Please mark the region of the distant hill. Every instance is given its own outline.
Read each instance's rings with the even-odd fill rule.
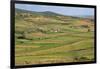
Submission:
[[[15,8],[15,11],[18,13],[28,13],[32,14],[37,15],[50,16],[64,16],[76,18],[86,18],[94,20],[94,16],[90,15],[76,15],[78,16],[74,15],[73,16],[71,15],[64,15],[57,13],[49,11],[40,12],[32,11],[21,9]]]
[[[83,18],[94,19],[94,16],[92,15],[78,15],[77,17]]]
[[[61,14],[56,13],[48,11],[40,12],[32,11],[21,9],[16,8],[15,11],[18,13],[33,13],[37,15],[44,15],[48,16],[46,15],[52,16],[56,16],[60,15],[61,17]]]
[[[76,31],[80,31],[78,32],[87,31],[88,29],[92,31],[93,31],[94,21],[90,19],[92,18],[88,16],[81,16],[77,17],[73,16],[67,16],[52,12],[48,11],[40,12],[30,11],[21,9],[17,9],[16,7],[15,12],[16,16],[15,14],[16,27],[16,31],[19,32],[26,31],[30,31],[30,30],[35,32],[39,31],[40,32],[51,33],[53,30],[53,32],[55,31],[64,32],[73,31],[71,32]]]

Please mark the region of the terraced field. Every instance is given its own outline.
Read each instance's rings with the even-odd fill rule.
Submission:
[[[24,12],[17,9],[16,12],[17,13],[15,17],[15,53],[15,61],[16,65],[20,65],[41,64],[60,63],[78,62],[94,61],[94,24],[92,20],[88,19],[79,18],[75,17],[58,15],[56,14],[55,16],[39,15],[38,14],[36,15],[33,13],[29,13],[24,11]],[[24,13],[24,17],[23,15]]]

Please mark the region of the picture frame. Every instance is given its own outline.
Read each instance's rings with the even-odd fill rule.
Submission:
[[[11,29],[10,33],[11,41],[10,39],[11,44],[10,42],[11,46],[10,49],[11,49],[10,51],[11,55],[11,59],[10,59],[11,61],[10,66],[12,69],[17,68],[23,68],[34,67],[38,67],[51,66],[55,66],[66,65],[70,65],[83,64],[87,64],[96,63],[96,6],[94,5],[88,5],[74,4],[58,3],[41,2],[29,1],[21,1],[11,0],[11,21],[10,28],[11,26],[10,30]],[[17,40],[16,39],[16,35],[15,37],[16,31],[16,26],[15,22],[16,24],[15,18],[16,20],[16,13],[15,15],[16,9],[16,4],[18,4],[25,5],[23,4],[34,5],[47,6],[62,7],[66,7],[64,8],[68,7],[72,8],[70,7],[77,8],[92,8],[94,10],[93,15],[94,13],[93,19],[90,19],[94,24],[92,25],[91,26],[94,30],[91,32],[93,32],[92,35],[94,35],[90,37],[90,36],[88,37],[87,35],[87,38],[91,38],[93,42],[93,48],[92,46],[93,54],[92,52],[93,60],[91,58],[91,61],[83,61],[83,62],[77,61],[79,60],[80,60],[80,58],[78,59],[76,56],[76,60],[78,60],[74,62],[65,62],[49,63],[42,63],[41,65],[41,62],[36,64],[28,64],[27,60],[25,58],[26,62],[25,63],[27,64],[20,65],[16,65],[16,61],[18,61],[14,58],[16,58],[16,46],[15,48]],[[87,28],[88,28],[88,27],[84,26],[81,26],[82,30],[84,27]],[[56,33],[59,31],[57,30],[52,31]],[[24,38],[22,37],[17,37],[17,38],[22,39]],[[56,16],[57,14],[52,13],[52,14]],[[80,49],[77,51],[82,50],[86,50],[84,49]],[[76,28],[80,29],[79,27],[75,27],[74,29]],[[23,58],[19,58],[21,62],[22,59]],[[75,19],[80,18],[81,20],[81,17],[78,17]],[[34,39],[28,39],[31,41]],[[72,17],[69,18],[76,18],[72,16]],[[62,19],[62,23],[64,20],[65,19]],[[50,16],[51,14],[51,12],[49,12]],[[61,52],[58,52],[58,56],[59,54]],[[84,58],[82,59],[88,59],[86,58],[82,57]],[[24,11],[26,12],[28,12],[28,11],[25,11],[25,8]],[[37,29],[40,30],[39,32],[43,30]],[[22,8],[25,6],[21,6]],[[45,15],[43,14],[44,16],[42,17],[45,17]],[[76,51],[78,50],[74,50],[74,52]],[[88,18],[85,18],[85,19],[89,19]],[[64,37],[65,38],[66,38],[65,40],[68,38]],[[38,44],[34,44],[37,45],[38,47]],[[60,8],[59,11],[61,11]],[[67,13],[66,17],[68,15]],[[61,15],[61,16],[65,17],[62,15]],[[49,19],[46,20],[49,21]],[[39,21],[42,22],[42,20]],[[89,28],[91,27],[89,25]],[[80,39],[79,37],[78,41]],[[70,24],[69,26],[71,27]],[[74,36],[73,39],[74,41]],[[63,38],[58,38],[61,39]],[[33,49],[32,46],[31,48]],[[29,13],[30,12],[31,12],[30,10]],[[41,15],[40,13],[39,15]],[[22,14],[21,16],[23,16]],[[30,16],[32,16],[31,14]],[[59,16],[58,18],[60,18]],[[83,18],[84,20],[84,16]],[[60,26],[62,26],[61,24]],[[46,29],[48,29],[47,27]],[[87,30],[89,31],[91,30]],[[71,33],[73,33],[72,31]],[[23,43],[22,41],[21,43]],[[50,46],[52,46],[51,44]],[[17,55],[19,55],[18,53]],[[57,55],[56,53],[55,55]],[[33,56],[32,58],[34,58]],[[39,56],[38,58],[40,58]],[[38,7],[37,8],[38,10]],[[88,20],[87,21],[88,23]],[[40,41],[40,38],[39,39]],[[56,44],[55,45],[56,47]]]

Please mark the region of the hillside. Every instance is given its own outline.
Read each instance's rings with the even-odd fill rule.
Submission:
[[[94,21],[90,19],[86,18],[75,17],[71,16],[67,16],[52,12],[49,11],[41,12],[30,11],[21,9],[15,9],[15,45],[16,45],[15,47],[16,65],[36,64],[53,63],[59,63],[64,62],[62,63],[71,62],[78,62],[93,61],[94,59],[94,38]]]

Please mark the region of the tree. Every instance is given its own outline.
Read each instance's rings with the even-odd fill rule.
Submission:
[[[88,28],[87,32],[88,32],[92,31]]]

